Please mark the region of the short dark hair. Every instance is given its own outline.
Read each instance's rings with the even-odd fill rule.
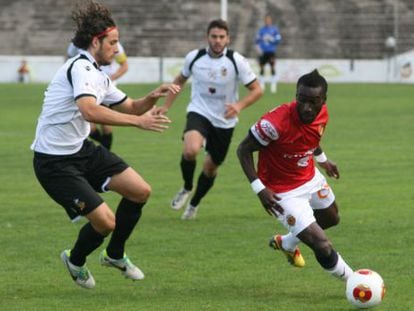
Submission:
[[[328,85],[326,79],[321,75],[319,73],[317,69],[314,69],[313,71],[300,77],[297,83],[297,87],[298,89],[299,85],[303,85],[309,87],[322,87],[322,91],[326,94],[328,89]]]
[[[75,46],[82,49],[87,49],[90,45],[93,39],[96,35],[100,34],[106,30],[110,27],[114,27],[116,26],[114,21],[109,10],[104,6],[92,0],[86,2],[79,2],[77,5],[76,10],[72,11],[72,18],[75,22],[77,27],[75,35],[72,41]],[[106,36],[101,36],[100,39],[101,41]]]
[[[209,34],[209,33],[212,28],[215,28],[224,29],[228,35],[229,33],[229,28],[227,22],[221,19],[217,19],[210,22],[207,29],[207,34]]]

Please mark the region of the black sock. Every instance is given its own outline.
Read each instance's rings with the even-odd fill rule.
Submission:
[[[86,257],[101,245],[105,237],[94,229],[90,223],[86,223],[81,229],[79,233],[78,238],[72,250],[71,249],[70,262],[77,266],[83,266],[86,261]]]
[[[137,203],[129,200],[123,197],[117,209],[116,214],[116,222],[115,229],[112,234],[110,241],[106,249],[107,253],[109,257],[115,259],[119,259],[123,258],[124,254],[124,250],[126,241],[127,240],[141,217],[142,209],[145,203]]]
[[[113,141],[113,137],[112,133],[107,133],[109,134],[102,134],[101,137],[100,141],[101,145],[108,149],[109,150],[111,149],[112,141]]]
[[[202,173],[201,171],[200,177],[199,175],[196,191],[190,202],[191,206],[197,206],[201,200],[203,198],[213,185],[216,176],[210,177],[206,176],[203,171]]]
[[[193,181],[194,173],[196,165],[196,161],[191,161],[187,160],[182,156],[180,164],[181,168],[182,176],[184,180],[184,188],[189,191],[191,191],[193,187]]]
[[[332,251],[330,255],[328,257],[316,255],[316,258],[319,263],[323,268],[328,270],[333,269],[336,265],[338,261],[338,255],[336,251],[332,249]]]
[[[96,141],[100,143],[101,141],[101,136],[102,136],[100,131],[97,129],[95,130],[90,132],[89,137]]]

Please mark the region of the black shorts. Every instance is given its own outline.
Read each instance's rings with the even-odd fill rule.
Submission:
[[[35,152],[33,160],[33,164],[36,176],[41,185],[52,199],[64,207],[71,220],[74,220],[81,215],[86,215],[103,203],[103,199],[96,192],[107,192],[106,186],[112,176],[122,172],[129,167],[123,160],[102,146],[97,146],[90,141],[85,140],[81,150],[74,154],[70,155],[49,155]]]
[[[259,58],[259,64],[261,65],[265,65],[267,63],[272,64],[270,63],[274,63],[275,59],[275,52],[264,52]]]
[[[198,113],[192,112],[187,113],[187,121],[184,133],[191,130],[195,130],[199,132],[206,140],[206,144],[205,149],[210,155],[213,161],[217,166],[222,164],[227,154],[231,141],[234,129],[235,128],[231,128],[227,129],[214,127],[208,119]]]

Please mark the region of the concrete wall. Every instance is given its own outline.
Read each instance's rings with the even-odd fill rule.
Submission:
[[[414,50],[394,58],[381,60],[367,60],[313,59],[280,59],[277,63],[277,71],[280,82],[294,83],[303,74],[316,68],[331,82],[383,83],[388,82],[414,83]],[[171,81],[181,70],[184,58],[128,57],[129,69],[128,73],[120,79],[118,83],[156,83],[160,81]],[[23,58],[27,61],[30,69],[30,82],[47,83],[53,78],[55,73],[64,61],[64,57],[50,56],[0,56],[0,82],[16,82],[18,78],[17,70]],[[253,69],[257,73],[259,68],[255,59],[249,59]]]

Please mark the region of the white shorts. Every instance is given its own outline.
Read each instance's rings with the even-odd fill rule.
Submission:
[[[332,190],[329,186],[325,178],[316,167],[315,170],[315,175],[310,181],[295,189],[287,192],[277,194],[281,200],[277,202],[284,210],[284,214],[277,217],[280,222],[295,236],[308,227],[311,223],[316,222],[313,212],[314,209],[327,209],[335,200],[335,196]]]

